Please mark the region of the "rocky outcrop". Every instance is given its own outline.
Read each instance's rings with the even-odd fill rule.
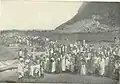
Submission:
[[[77,14],[70,20],[56,28],[55,32],[56,31],[69,32],[106,32],[115,30],[119,30],[120,28],[120,18],[119,14],[120,16],[120,10],[119,12],[120,7],[120,3],[116,3],[102,2],[96,3],[98,2],[87,2],[83,4],[79,9]]]

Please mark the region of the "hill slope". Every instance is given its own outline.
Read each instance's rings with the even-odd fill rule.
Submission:
[[[75,31],[84,32],[96,32],[100,31],[101,32],[115,30],[119,30],[120,28],[119,29],[120,23],[119,25],[120,17],[120,10],[119,12],[120,7],[120,3],[108,3],[98,2],[100,3],[96,2],[87,2],[83,4],[82,7],[79,8],[78,12],[72,19],[61,25],[54,30],[58,31],[71,32],[77,32]]]

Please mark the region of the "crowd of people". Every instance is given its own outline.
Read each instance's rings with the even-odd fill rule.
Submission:
[[[17,36],[17,34],[14,38],[15,42],[19,45],[23,45],[22,48],[19,49],[18,54],[18,58],[20,62],[18,66],[18,72],[19,78],[22,78],[26,76],[29,77],[44,77],[44,76],[46,73],[51,74],[70,73],[68,74],[78,74],[82,76],[90,75],[104,77],[108,77],[114,79],[119,80],[120,68],[120,45],[118,44],[113,43],[108,45],[107,41],[105,45],[104,45],[101,43],[97,43],[93,44],[88,42],[82,41],[76,41],[72,43],[65,44],[61,43],[58,41],[54,41],[50,40],[47,38],[42,38],[39,36]]]
[[[99,45],[95,44],[85,43],[85,41],[81,42],[82,41],[77,41],[73,43],[67,44],[67,45],[59,43],[58,41],[48,41],[47,45],[45,46],[43,46],[45,51],[44,52],[40,52],[38,48],[42,46],[32,47],[19,50],[19,54],[18,54],[20,62],[20,66],[18,68],[20,75],[19,73],[19,78],[21,78],[25,76],[27,72],[27,76],[38,77],[44,77],[44,73],[58,74],[62,73],[79,74],[82,76],[89,75],[105,77],[108,77],[114,79],[119,80],[120,66],[120,49],[119,45]]]

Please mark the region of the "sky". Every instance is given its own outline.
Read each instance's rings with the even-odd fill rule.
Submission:
[[[43,1],[39,1],[17,0],[3,0],[5,1],[1,1],[0,8],[0,30],[8,30],[12,29],[25,30],[35,29],[44,30],[52,30],[56,28],[56,27],[69,20],[74,16],[76,15],[78,10],[80,7],[82,3],[83,2],[57,2]]]

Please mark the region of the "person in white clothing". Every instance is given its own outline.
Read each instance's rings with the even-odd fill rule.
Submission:
[[[70,70],[70,59],[68,57],[66,60],[66,70]]]
[[[33,77],[36,77],[34,76],[34,72],[36,65],[35,67],[35,63],[33,63],[30,67],[30,71],[29,75]]]
[[[18,63],[18,77],[19,79],[23,78],[24,74],[24,70],[25,64],[24,66],[24,62],[21,58],[19,65]]]
[[[41,76],[40,65],[41,64],[36,64],[35,67],[35,73],[36,75],[34,76],[39,77]]]
[[[52,65],[52,71],[50,72],[54,73],[55,71],[55,59],[52,57],[51,59],[53,60]]]
[[[45,71],[48,72],[49,72],[49,66],[50,68],[49,64],[49,60],[50,62],[49,57],[46,58],[45,67]]]
[[[62,71],[64,72],[66,69],[65,59],[65,55],[62,59]]]
[[[82,64],[81,69],[81,74],[82,76],[86,75],[86,66],[84,61],[82,61],[82,62],[81,66]]]
[[[103,56],[102,56],[100,60],[100,75],[103,76],[104,76],[105,70],[105,60]]]
[[[18,53],[19,58],[23,56],[23,52],[21,48]]]

